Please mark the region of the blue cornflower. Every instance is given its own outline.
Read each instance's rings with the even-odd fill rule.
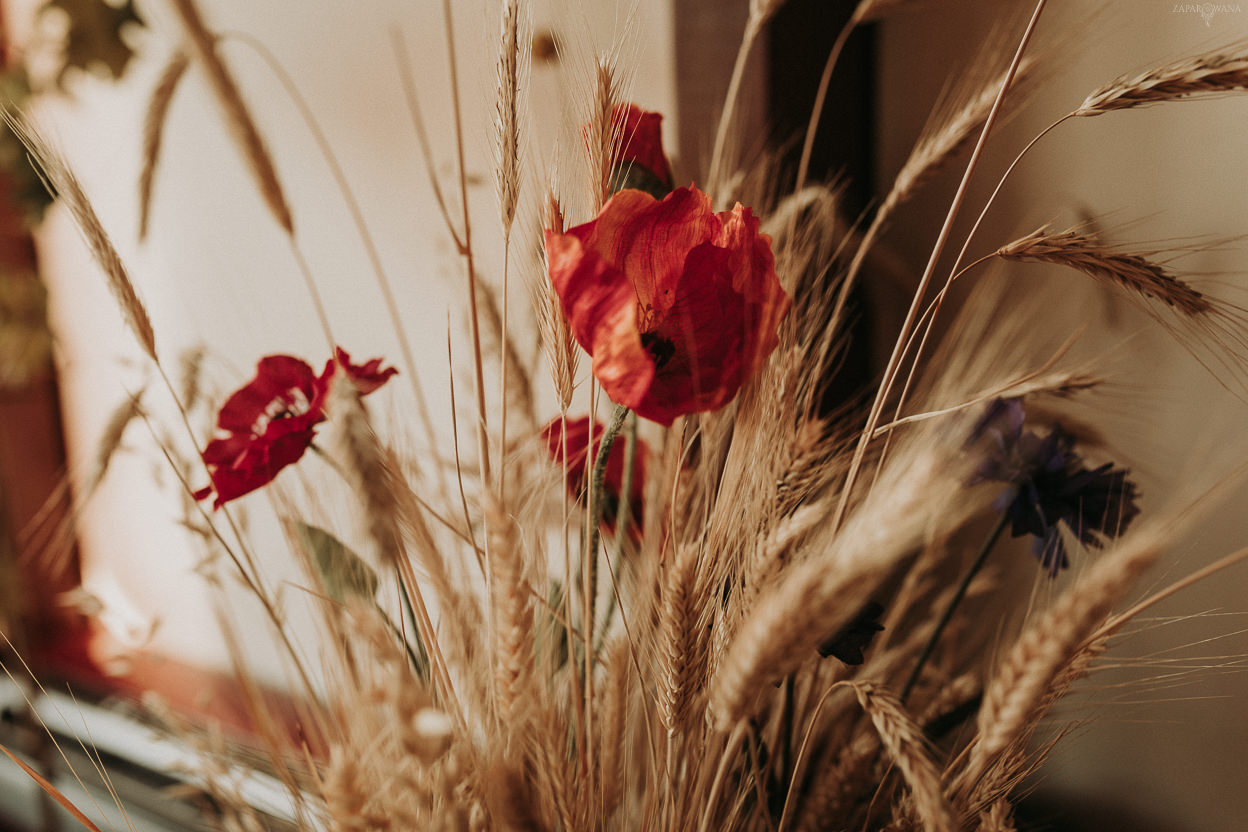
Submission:
[[[1010,520],[1012,536],[1033,535],[1035,555],[1053,578],[1069,563],[1058,525],[1065,524],[1085,545],[1098,548],[1108,539],[1120,536],[1139,513],[1137,486],[1127,478],[1129,470],[1106,463],[1092,470],[1084,466],[1081,458],[1074,450],[1075,438],[1056,425],[1044,437],[1024,428],[1025,415],[1019,399],[996,399],[972,431],[971,440],[986,442],[989,454],[977,470],[972,482],[1004,482],[1010,485],[997,500],[997,507]]]

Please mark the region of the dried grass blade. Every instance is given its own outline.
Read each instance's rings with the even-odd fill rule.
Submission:
[[[16,764],[52,798],[85,828],[94,832],[102,832],[88,817],[69,801],[67,797],[42,775],[18,757],[4,745],[0,744],[0,750]]]

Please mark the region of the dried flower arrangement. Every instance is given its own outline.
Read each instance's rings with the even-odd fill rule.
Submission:
[[[463,216],[453,218],[432,175],[445,225],[463,262],[473,348],[473,418],[455,426],[456,450],[448,460],[412,459],[377,427],[365,400],[398,374],[414,375],[411,352],[358,365],[337,345],[316,300],[332,355],[319,375],[302,358],[272,354],[216,410],[217,435],[207,441],[192,429],[200,466],[175,465],[192,511],[189,520],[262,604],[295,672],[297,741],[258,693],[249,700],[264,755],[259,765],[287,787],[300,828],[334,829],[1010,829],[1020,783],[1044,762],[1046,717],[1131,618],[1200,576],[1192,575],[1119,611],[1183,523],[1146,512],[1130,474],[1082,401],[1102,384],[1100,370],[1069,361],[1070,342],[1048,353],[1018,335],[1017,318],[992,313],[1006,302],[1000,283],[985,281],[938,361],[923,357],[948,285],[989,261],[1045,261],[1080,271],[1142,309],[1232,386],[1243,378],[1248,321],[1242,310],[1170,272],[1151,252],[1125,251],[1085,227],[1055,233],[1046,227],[964,265],[969,238],[942,285],[937,271],[991,128],[1032,64],[1028,44],[1045,4],[1039,0],[1008,67],[926,134],[862,233],[846,228],[835,189],[798,180],[778,194],[769,175],[731,176],[726,137],[745,56],[781,3],[754,1],[705,187],[676,187],[660,137],[660,116],[622,99],[617,69],[607,60],[596,65],[577,150],[588,182],[549,180],[525,169],[527,11],[519,0],[503,0],[494,144],[505,285],[524,227],[521,194],[543,192],[538,276],[531,290],[558,412],[529,420],[534,382],[500,303],[479,286],[469,223],[463,159],[458,160]],[[866,406],[829,408],[822,397],[844,347],[851,286],[869,277],[868,256],[895,210],[974,141],[967,167],[884,370]],[[280,498],[292,556],[303,563],[320,602],[322,658],[314,666],[293,641],[245,533],[230,515],[240,497],[276,487],[311,449],[351,485],[364,532],[351,545]],[[190,55],[177,54],[155,89],[145,138],[144,229],[172,90],[190,63],[204,70],[275,223],[294,241],[292,211],[259,131],[193,0],[172,0],[186,32]],[[176,400],[189,399],[170,379],[156,334],[121,260],[69,168],[33,128],[17,125],[102,264],[132,333]],[[1095,90],[1064,119],[1244,88],[1246,57],[1212,52]],[[1079,574],[1020,617],[996,597],[1023,597],[995,568],[1006,530],[1028,540],[1042,582],[1075,564]],[[225,828],[264,828],[240,801],[217,789]],[[861,0],[836,50],[853,28],[890,13],[902,3]],[[496,340],[498,409],[487,406],[486,336]],[[460,429],[476,436],[476,453],[461,452]],[[598,420],[599,402],[615,405],[605,425]],[[385,606],[381,588],[391,587],[401,602]],[[402,338],[402,310],[387,310]]]

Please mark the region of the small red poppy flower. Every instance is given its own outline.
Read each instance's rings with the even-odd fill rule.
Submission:
[[[656,112],[647,111],[631,104],[616,104],[612,114],[612,134],[618,138],[618,147],[612,158],[613,178],[618,186],[615,190],[625,187],[639,188],[659,197],[672,190],[672,176],[669,163],[663,149],[661,131],[662,115]],[[654,180],[648,185],[644,180]]]
[[[717,409],[730,401],[778,343],[777,330],[791,303],[776,277],[770,237],[759,232],[759,220],[738,203],[732,211],[714,213],[709,196],[692,186],[674,190],[661,201],[637,190],[622,190],[607,202],[596,219],[562,233],[545,232],[549,273],[575,338],[593,359],[593,373],[612,400],[666,426],[679,415]]]
[[[374,358],[361,365],[351,365],[349,354],[340,347],[336,347],[337,360],[356,387],[360,395],[366,395],[375,391],[399,371],[393,367],[381,369],[382,358]],[[326,365],[326,373],[332,373],[334,365],[332,360]]]
[[[604,428],[600,422],[593,421],[592,452],[590,448],[590,418],[585,416],[567,421],[568,490],[573,497],[580,499],[586,490],[590,468],[598,453]],[[623,438],[617,438],[610,451],[605,472],[606,504],[605,522],[613,526],[618,508],[619,496],[623,488],[627,453],[627,446]],[[643,487],[649,448],[639,439],[635,452],[634,469],[629,498],[630,515],[635,518],[634,529],[642,528]],[[542,435],[552,459],[559,465],[563,465],[564,451],[562,421],[557,417],[543,428]]]
[[[373,392],[398,371],[393,368],[381,369],[379,358],[358,366],[351,364],[347,353],[338,348],[338,361],[330,360],[319,377],[305,361],[288,355],[266,356],[258,362],[256,376],[228,398],[218,414],[218,427],[226,434],[210,441],[201,454],[212,484],[194,493],[195,499],[202,500],[215,493],[214,509],[271,482],[281,469],[298,461],[313,442],[316,425],[326,420],[325,402],[340,361],[347,377],[354,382],[361,395]]]

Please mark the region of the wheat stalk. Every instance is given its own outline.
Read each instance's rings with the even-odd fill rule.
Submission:
[[[211,88],[224,114],[232,135],[237,142],[267,206],[277,222],[289,236],[293,236],[293,222],[290,210],[269,152],[234,79],[217,51],[217,38],[205,25],[194,0],[171,0],[184,26],[190,42],[207,76]]]
[[[663,597],[660,692],[659,697],[662,707],[661,717],[669,736],[674,736],[689,724],[691,700],[699,685],[700,674],[705,672],[704,650],[700,587],[698,583],[698,548],[687,544],[679,550],[670,571]]]
[[[969,143],[986,122],[999,92],[1005,83],[1006,75],[1002,72],[989,79],[932,130],[925,130],[895,178],[893,185],[877,213],[872,228],[881,223],[901,204],[910,198],[917,189],[943,168],[945,164],[966,148]],[[1016,96],[1021,94],[1037,63],[1035,59],[1027,57],[1019,64],[1012,93]],[[870,229],[854,260],[858,263],[876,236]],[[858,269],[851,266],[851,275]]]
[[[1072,112],[1074,116],[1092,116],[1116,110],[1128,109],[1151,104],[1248,89],[1248,57],[1217,52],[1211,52],[1170,63],[1136,76],[1123,76],[1090,93],[1081,106]]]
[[[923,733],[893,694],[871,682],[850,682],[850,686],[864,710],[872,720],[882,742],[910,787],[914,809],[922,823],[922,828],[931,832],[952,832],[960,828],[943,793],[940,774],[927,749]]]
[[[1101,241],[1074,228],[1055,233],[1046,226],[997,249],[995,255],[1007,260],[1045,262],[1067,266],[1129,293],[1160,302],[1187,316],[1197,316],[1209,313],[1215,307],[1206,296],[1143,255],[1129,253],[1116,246]]]
[[[1034,723],[1037,707],[1043,704],[1061,670],[1081,652],[1086,641],[1107,617],[1140,575],[1155,562],[1162,550],[1163,539],[1158,528],[1138,530],[1093,564],[1084,575],[1029,627],[1017,640],[987,685],[978,720],[978,733],[962,782],[974,783],[995,759],[1020,734]]]
[[[149,227],[151,202],[155,173],[162,144],[165,123],[174,94],[189,65],[189,59],[185,53],[179,50],[172,55],[152,92],[144,120],[143,133],[142,166],[139,178],[140,220],[139,227],[139,239],[145,238]]]
[[[515,523],[493,492],[486,492],[484,496],[491,582],[490,586],[494,639],[494,700],[502,733],[511,736],[524,732],[525,711],[536,701],[531,675],[535,661],[533,612],[531,598],[533,591],[523,573],[524,559]]]
[[[502,9],[502,36],[497,71],[498,91],[495,108],[495,177],[501,220],[505,237],[509,237],[515,218],[520,192],[521,107],[520,94],[526,86],[529,51],[520,49],[522,34],[528,29],[522,25],[521,5],[517,0],[505,0]]]
[[[61,155],[31,122],[5,110],[4,120],[29,150],[48,187],[58,196],[69,211],[87,247],[104,272],[109,287],[118,303],[126,323],[145,354],[155,363],[159,364],[154,332],[149,315],[136,290],[122,259],[116,250],[79,181]]]

